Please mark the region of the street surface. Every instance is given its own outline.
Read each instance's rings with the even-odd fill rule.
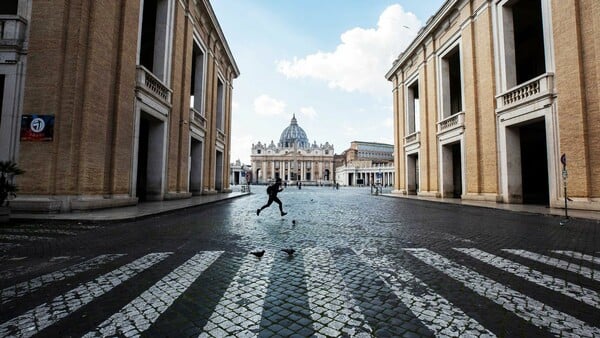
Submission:
[[[275,203],[257,216],[255,211],[267,201],[266,186],[252,186],[253,195],[130,222],[110,223],[20,222],[0,227],[0,337],[92,337],[111,336],[192,337],[372,337],[430,337],[434,336],[531,337],[561,336],[600,337],[600,223],[574,219],[565,227],[558,225],[561,218],[370,195],[368,188],[359,188],[289,187],[278,195],[289,215],[281,217]],[[280,250],[287,248],[296,250],[291,256]],[[264,250],[261,259],[250,253]]]

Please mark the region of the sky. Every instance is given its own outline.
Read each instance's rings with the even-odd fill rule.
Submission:
[[[352,141],[378,142],[393,144],[393,108],[392,85],[385,77],[398,55],[408,47],[426,21],[443,5],[443,0],[210,0],[241,75],[233,81],[231,147],[231,162],[238,160],[249,165],[252,144],[276,142],[295,114],[299,126],[305,131],[310,142],[320,145],[329,142],[337,155],[349,148]]]

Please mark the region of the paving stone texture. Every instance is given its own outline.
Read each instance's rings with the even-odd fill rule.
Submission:
[[[323,187],[286,188],[279,196],[288,215],[281,217],[276,206],[255,212],[268,198],[258,186],[257,193],[245,197],[128,222],[99,223],[70,221],[19,221],[0,227],[0,336],[13,337],[142,337],[517,337],[600,337],[600,223],[576,219],[561,227],[559,217],[555,217],[371,195],[368,188],[343,188],[339,190]],[[261,258],[251,253],[265,250]],[[291,255],[281,249],[295,249]]]

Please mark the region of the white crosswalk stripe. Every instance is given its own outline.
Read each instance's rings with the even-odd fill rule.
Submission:
[[[473,248],[454,248],[454,249],[491,265],[500,269],[516,275],[538,285],[566,295],[579,301],[600,309],[600,296],[597,292],[564,280],[559,278],[556,278],[507,259]]]
[[[32,279],[6,288],[0,291],[0,298],[2,305],[25,295],[32,293],[45,287],[51,284],[90,270],[96,269],[105,264],[124,255],[122,254],[109,254],[99,256],[87,261],[50,273]]]
[[[579,252],[571,251],[553,250],[552,252],[571,257],[577,259],[592,262],[592,263],[600,265],[600,257],[597,257],[585,254]]]
[[[176,299],[221,255],[223,251],[217,251],[213,252],[205,252],[197,254],[163,278],[139,296],[97,327],[95,331],[89,333],[84,336],[85,337],[127,336],[126,337],[138,336],[150,327],[167,308],[171,306]]]
[[[584,322],[572,316],[568,315],[510,288],[456,263],[440,255],[425,249],[403,249],[417,258],[461,283],[478,294],[491,300],[536,326],[543,328],[554,334],[561,336],[586,337],[600,336],[600,329],[588,325]]]
[[[501,249],[506,252],[507,252],[526,258],[545,264],[558,268],[572,272],[597,281],[600,281],[600,271],[592,269],[570,262],[539,254],[524,250],[506,249]]]
[[[225,293],[221,298],[214,311],[206,324],[200,337],[254,337],[258,335],[258,332],[265,299],[270,282],[269,275],[274,259],[272,255],[267,254],[259,259],[252,255],[248,255],[236,274]]]
[[[325,336],[338,336],[342,335],[355,336],[370,336],[372,331],[356,302],[348,290],[341,274],[336,267],[329,251],[324,248],[308,248],[302,250],[306,273],[308,274],[307,287],[311,316],[314,321],[313,328],[319,334]]]
[[[436,293],[418,278],[400,266],[394,264],[386,257],[371,258],[355,251],[363,261],[373,268],[378,275],[394,293],[411,311],[426,326],[437,336],[450,336],[495,337],[495,335],[443,297]]]
[[[7,336],[30,337],[34,335],[72,313],[83,306],[89,303],[141,272],[168,257],[172,253],[152,253],[138,259],[113,271],[99,277],[94,280],[81,285],[64,294],[57,297],[48,303],[42,304],[31,310],[0,325],[0,336],[4,337]]]

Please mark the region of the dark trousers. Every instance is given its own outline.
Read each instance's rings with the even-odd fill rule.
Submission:
[[[279,205],[279,209],[281,213],[283,213],[282,202],[275,196],[269,196],[269,200],[268,200],[267,204],[266,204],[260,208],[261,211],[266,208],[270,206],[273,202],[277,203]]]

